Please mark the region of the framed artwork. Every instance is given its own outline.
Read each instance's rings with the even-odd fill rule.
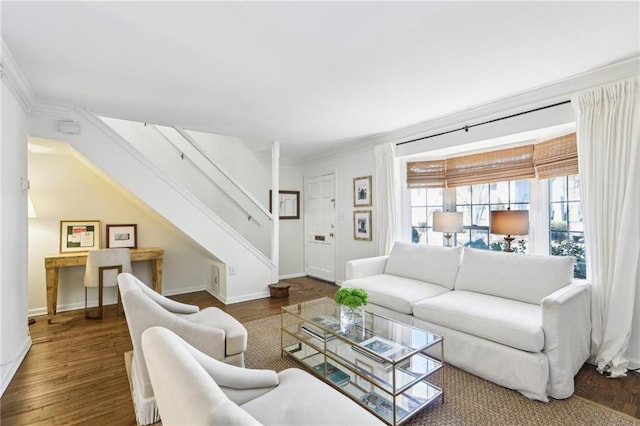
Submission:
[[[279,219],[300,219],[300,191],[280,190],[279,193]],[[269,211],[272,212],[272,190],[269,190]]]
[[[371,197],[372,177],[370,176],[364,176],[362,177],[357,177],[353,179],[354,184],[353,195],[354,203],[354,207],[363,207],[372,206],[372,195]]]
[[[354,233],[354,239],[359,240],[372,241],[371,216],[371,211],[353,211]]]
[[[79,252],[83,252],[100,248],[100,235],[101,225],[100,221],[76,220],[64,220],[60,222],[60,253]]]
[[[106,237],[107,239],[106,248],[137,248],[137,224],[117,224],[115,225],[106,225]]]

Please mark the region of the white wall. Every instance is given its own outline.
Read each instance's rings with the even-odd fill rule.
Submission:
[[[236,179],[265,206],[268,206],[268,192],[270,188],[271,179],[270,168],[258,159],[254,152],[249,149],[242,139],[234,137],[188,130],[187,133],[192,136],[197,143],[220,165]]]
[[[213,259],[176,228],[146,206],[138,201],[113,181],[100,172],[88,166],[72,154],[72,150],[66,143],[32,138],[29,146],[37,148],[47,147],[54,152],[42,154],[29,153],[29,177],[31,181],[30,194],[38,217],[29,221],[29,311],[30,315],[46,313],[46,290],[43,257],[59,252],[59,234],[60,220],[100,220],[102,227],[102,247],[106,247],[106,224],[137,224],[138,247],[162,247],[165,251],[164,259],[163,294],[175,294],[203,290],[210,284]],[[58,311],[84,308],[83,267],[61,268],[59,286]],[[151,261],[133,262],[133,273],[142,280],[151,284]],[[106,304],[115,303],[115,289],[107,289],[105,293]],[[97,299],[96,291],[89,291],[89,306],[95,306]]]
[[[354,240],[353,210],[366,210],[370,208],[353,208],[353,178],[371,175],[373,188],[377,183],[374,175],[375,165],[375,159],[374,148],[368,148],[332,157],[320,158],[307,162],[305,166],[304,176],[308,178],[331,173],[335,173],[336,183],[336,230],[335,234],[336,262],[336,282],[341,283],[345,278],[345,265],[348,260],[376,256],[377,229],[372,228],[372,241]],[[372,224],[375,224],[375,219],[377,204],[376,200],[372,197]],[[372,195],[376,190],[372,188]]]
[[[27,218],[27,192],[26,188],[27,174],[27,152],[26,148],[27,130],[27,116],[21,105],[13,94],[6,86],[4,77],[1,89],[1,102],[0,185],[1,189],[0,228],[0,371],[1,376],[0,395],[3,394],[31,345],[27,327],[27,262],[28,240],[26,236],[28,231]]]

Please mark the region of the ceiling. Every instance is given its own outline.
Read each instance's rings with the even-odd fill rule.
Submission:
[[[514,95],[640,54],[640,7],[638,2],[264,2],[14,2],[2,0],[2,37],[38,99],[45,101],[86,107],[102,115],[242,137],[257,151],[275,140],[280,142],[283,157],[309,158],[380,133],[388,132]]]

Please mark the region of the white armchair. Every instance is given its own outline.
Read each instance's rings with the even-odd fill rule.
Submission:
[[[142,334],[142,344],[152,383],[156,391],[156,398],[163,425],[278,425],[380,425],[384,423],[347,397],[308,373],[296,368],[287,369],[279,373],[269,370],[246,369],[222,363],[204,354],[167,329],[153,326]]]
[[[133,398],[137,421],[142,425],[150,424],[158,421],[159,416],[141,342],[142,333],[147,329],[154,326],[160,326],[171,330],[204,353],[218,360],[241,367],[244,367],[244,355],[247,345],[247,332],[243,325],[230,315],[219,309],[211,307],[201,310],[196,306],[176,302],[157,293],[131,274],[123,273],[118,276],[118,283],[133,347],[133,357],[131,369],[131,379],[133,391]]]

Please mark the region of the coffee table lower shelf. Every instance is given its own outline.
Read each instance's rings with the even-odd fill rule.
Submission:
[[[400,392],[394,392],[389,386],[386,390],[361,366],[366,364],[355,365],[348,361],[319,349],[300,340],[296,342],[282,347],[282,353],[292,359],[324,381],[355,401],[385,422],[391,425],[399,425],[408,420],[421,410],[430,405],[440,397],[444,403],[444,393],[442,389],[425,379]],[[298,337],[283,330],[283,343],[285,333],[297,341]],[[369,365],[376,361],[368,361]],[[441,364],[438,369],[442,368]]]

